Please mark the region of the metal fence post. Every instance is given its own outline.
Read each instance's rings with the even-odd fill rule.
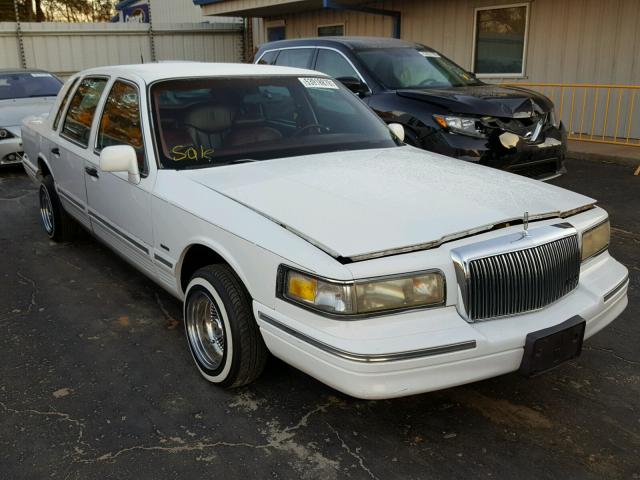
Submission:
[[[150,43],[151,59],[152,63],[157,61],[156,56],[155,42],[153,29],[152,16],[152,6],[151,8],[152,1],[148,0],[148,5],[149,27],[148,34]]]
[[[20,20],[18,3],[17,0],[14,0],[14,8],[16,20],[16,36],[18,47],[18,51],[21,67],[25,69],[27,68],[26,59],[24,48],[23,38]]]

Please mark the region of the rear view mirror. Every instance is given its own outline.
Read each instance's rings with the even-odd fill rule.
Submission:
[[[347,88],[359,96],[364,96],[369,93],[369,89],[366,84],[357,78],[353,77],[340,77],[336,79],[341,82]]]
[[[128,145],[119,145],[115,146],[104,147],[100,155],[100,170],[107,172],[128,172],[128,181],[137,185],[140,181],[140,177],[137,156],[135,149]]]
[[[389,126],[388,127],[395,136],[402,142],[404,142],[405,137],[405,133],[404,128],[401,124],[397,123],[391,123],[387,125]]]

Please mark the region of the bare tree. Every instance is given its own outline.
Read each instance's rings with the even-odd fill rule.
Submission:
[[[109,21],[114,11],[115,0],[16,0],[21,21],[26,22],[60,21],[65,22],[96,22]],[[15,21],[14,0],[0,0],[0,21]]]

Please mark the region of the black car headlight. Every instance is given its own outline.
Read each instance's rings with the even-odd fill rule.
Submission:
[[[484,138],[487,136],[478,127],[478,120],[474,118],[448,115],[433,115],[434,118],[439,125],[444,129],[456,133],[480,138]]]
[[[343,282],[323,278],[307,273],[281,266],[279,272],[278,296],[292,303],[334,316],[373,315],[409,309],[430,307],[443,305],[445,301],[445,278],[441,271],[433,270],[383,277]]]
[[[3,140],[16,137],[15,136],[15,135],[10,132],[9,130],[2,128],[0,128],[0,140]]]
[[[610,240],[610,224],[608,218],[607,220],[583,232],[582,237],[582,260],[583,262],[588,259],[595,256],[604,251],[608,248]]]

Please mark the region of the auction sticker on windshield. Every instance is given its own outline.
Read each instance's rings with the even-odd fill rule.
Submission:
[[[307,88],[319,88],[340,89],[333,80],[324,78],[315,78],[311,77],[309,78],[299,78],[299,81]]]

